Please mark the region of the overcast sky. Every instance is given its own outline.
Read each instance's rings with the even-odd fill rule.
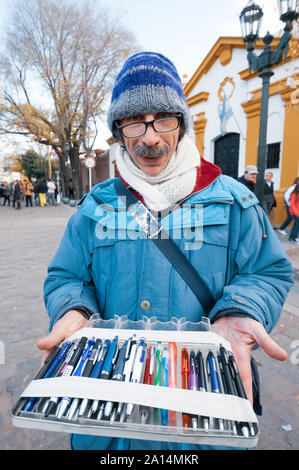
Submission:
[[[135,35],[140,47],[144,50],[160,52],[170,58],[176,66],[183,82],[190,79],[202,61],[220,36],[241,36],[239,15],[249,0],[154,0],[147,1],[135,0],[94,0],[95,7],[101,4],[108,7],[114,13],[121,12],[121,16],[127,26]],[[261,37],[269,30],[273,34],[282,28],[282,24],[278,19],[277,0],[255,0],[263,8],[264,14],[261,31]],[[0,26],[2,30],[6,20],[9,7],[13,2],[9,0],[0,0]],[[187,74],[187,79],[182,77]]]

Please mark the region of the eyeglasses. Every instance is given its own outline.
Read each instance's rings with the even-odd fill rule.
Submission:
[[[159,133],[170,132],[176,130],[179,126],[181,117],[180,113],[176,115],[163,117],[161,118],[157,118],[151,121],[146,121],[134,122],[121,126],[115,122],[116,126],[122,133],[123,137],[130,138],[138,137],[144,135],[147,131],[148,126],[151,125],[155,131]]]

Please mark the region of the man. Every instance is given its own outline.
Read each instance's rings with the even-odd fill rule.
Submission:
[[[51,333],[38,342],[38,347],[46,353],[64,338],[85,325],[88,317],[97,311],[105,320],[117,315],[127,315],[132,320],[139,320],[145,315],[167,322],[174,315],[195,322],[208,315],[216,332],[224,336],[231,342],[248,397],[252,400],[252,380],[250,362],[252,348],[258,343],[269,355],[280,360],[286,360],[286,353],[270,338],[269,334],[279,317],[284,300],[292,283],[291,266],[254,195],[233,179],[222,175],[218,167],[200,158],[196,147],[187,135],[191,120],[180,79],[174,66],[166,57],[156,53],[145,52],[134,55],[126,61],[115,82],[108,114],[108,125],[119,144],[114,146],[116,162],[122,181],[153,213],[157,214],[170,233],[176,233],[175,242],[187,255],[214,295],[216,305],[207,313],[191,290],[149,238],[145,237],[141,224],[131,228],[132,216],[120,217],[116,228],[114,222],[120,202],[115,186],[116,180],[109,180],[96,186],[80,203],[80,209],[70,220],[61,244],[49,267],[45,287],[45,302],[49,313]],[[76,435],[72,435],[72,449],[187,449],[182,444]],[[195,231],[195,239],[189,238]],[[202,447],[190,445],[196,450]]]
[[[274,194],[274,183],[272,179],[273,177],[273,173],[269,171],[268,171],[265,176],[264,193],[264,204],[263,202],[264,209],[268,217],[273,228],[277,228],[275,227],[274,214],[273,207],[276,207],[276,200]]]
[[[56,187],[55,183],[51,180],[48,180],[47,184],[48,192],[48,200],[49,204],[56,206],[57,205],[55,197],[55,193]]]
[[[258,175],[257,167],[253,165],[250,165],[245,168],[245,170],[243,176],[242,176],[237,180],[243,184],[254,193],[255,193],[255,184],[257,173]]]
[[[48,191],[48,188],[45,179],[39,179],[38,182],[37,186],[37,190],[39,195],[40,205],[41,207],[45,207],[46,205],[46,195]]]

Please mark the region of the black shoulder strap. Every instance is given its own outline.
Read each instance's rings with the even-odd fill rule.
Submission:
[[[203,308],[206,315],[208,314],[215,304],[215,300],[211,292],[194,267],[170,236],[168,233],[164,232],[162,226],[157,237],[150,238],[175,268],[196,296]],[[126,197],[125,203],[127,208],[138,201],[134,194],[125,186],[118,177],[115,181],[115,188],[118,195]]]

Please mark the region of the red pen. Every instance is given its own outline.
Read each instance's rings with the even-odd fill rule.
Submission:
[[[168,376],[168,387],[173,388],[177,388],[177,346],[175,342],[169,342],[168,347],[169,353]],[[177,424],[177,415],[175,411],[170,410],[168,414],[168,424],[174,426],[178,425]]]
[[[148,353],[148,357],[146,361],[145,368],[143,384],[152,384],[152,380],[154,364],[154,349],[152,352],[152,346],[150,346],[149,349]]]
[[[154,360],[155,348],[149,347],[148,356],[145,364],[145,368],[143,382],[145,384],[151,385],[152,383],[153,374],[154,370]],[[146,406],[140,405],[140,422],[145,425],[148,421],[150,417],[150,408]]]
[[[189,388],[189,367],[188,352],[186,348],[183,348],[181,352],[181,372],[182,384],[182,388],[188,390]],[[186,432],[190,422],[190,417],[188,414],[184,413],[182,415],[183,426]]]

